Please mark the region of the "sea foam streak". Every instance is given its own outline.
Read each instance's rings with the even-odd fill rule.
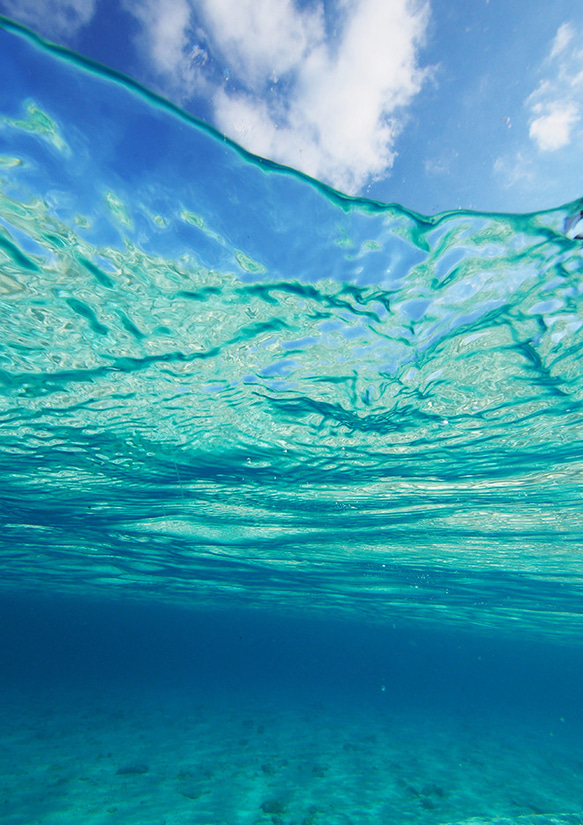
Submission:
[[[0,545],[8,570],[4,586],[131,594],[206,604],[229,600],[366,611],[376,616],[476,623],[568,633],[578,624],[583,516],[581,511],[583,288],[578,217],[583,203],[535,215],[498,215],[456,212],[425,218],[398,206],[347,198],[288,169],[251,157],[215,132],[125,79],[45,44],[5,20],[0,31],[0,314],[1,456],[4,524]]]

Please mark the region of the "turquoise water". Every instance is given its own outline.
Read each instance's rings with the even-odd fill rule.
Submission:
[[[346,197],[291,170],[257,158],[133,83],[0,20],[0,461],[2,482],[0,546],[8,768],[16,751],[29,767],[4,781],[10,823],[103,822],[201,823],[447,822],[479,817],[526,817],[522,822],[581,822],[579,687],[582,618],[583,318],[582,201],[534,215],[499,215],[457,211],[427,217],[397,206]],[[507,797],[498,794],[513,764],[519,775]],[[189,754],[184,725],[207,750]],[[164,758],[143,756],[138,739]],[[81,759],[85,780],[72,774]]]

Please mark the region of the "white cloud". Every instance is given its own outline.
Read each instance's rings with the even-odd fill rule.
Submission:
[[[291,0],[125,0],[126,5],[144,26],[142,43],[168,91],[183,102],[195,94],[210,97],[216,127],[251,151],[297,168],[353,194],[392,166],[396,140],[404,125],[406,108],[420,90],[427,73],[419,67],[418,56],[428,21],[428,6],[414,0],[340,0],[325,8],[320,0],[298,6]]]
[[[503,183],[504,189],[509,189],[518,186],[525,186],[530,189],[536,184],[536,174],[533,163],[531,158],[519,151],[514,157],[498,157],[494,163],[494,172]]]
[[[308,53],[324,39],[324,33],[322,8],[318,6],[298,12],[291,0],[201,0],[200,4],[206,24],[215,44],[231,67],[246,86],[261,91],[267,78],[276,78],[296,68]]]
[[[138,51],[144,64],[151,66],[158,78],[160,91],[183,103],[192,95],[197,88],[202,89],[205,83],[200,69],[206,61],[204,52],[192,44],[192,9],[189,0],[123,0],[123,6],[134,15],[141,25],[141,31],[138,37]]]
[[[563,23],[558,29],[536,73],[538,83],[526,99],[524,105],[526,132],[519,126],[514,131],[513,149],[494,160],[493,171],[500,185],[517,196],[523,205],[525,197],[531,208],[545,208],[580,196],[580,184],[573,170],[579,161],[580,148],[583,143],[583,53],[581,33],[570,23]],[[520,125],[520,119],[517,114],[513,120]]]
[[[574,33],[572,26],[567,23],[565,23],[560,26],[554,39],[550,54],[550,58],[553,58],[562,53],[573,39]]]
[[[550,110],[548,114],[542,115],[531,122],[529,132],[530,137],[534,140],[538,148],[542,151],[555,151],[569,144],[571,140],[572,127],[580,120],[577,106],[572,103],[566,104],[556,104]]]
[[[559,28],[552,44],[549,55],[543,65],[545,74],[538,86],[526,101],[530,114],[529,135],[539,151],[546,152],[554,152],[571,144],[573,140],[581,138],[580,130],[574,128],[581,122],[581,103],[583,92],[583,49],[578,47],[579,40],[571,24],[564,23]]]
[[[441,158],[429,158],[424,161],[424,169],[426,174],[431,177],[451,175],[451,165],[449,159]]]
[[[84,26],[90,22],[95,12],[96,0],[1,0],[0,5],[0,10],[7,15],[16,19],[40,32],[47,37],[70,39]]]

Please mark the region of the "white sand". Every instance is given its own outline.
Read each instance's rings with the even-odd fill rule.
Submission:
[[[58,689],[0,694],[0,821],[5,825],[227,825],[385,825],[392,823],[445,823],[477,818],[532,816],[555,812],[581,813],[583,805],[583,754],[578,749],[579,739],[566,720],[515,721],[431,711],[354,707],[341,701],[292,701],[282,696],[242,696],[236,691],[204,696],[169,690]]]

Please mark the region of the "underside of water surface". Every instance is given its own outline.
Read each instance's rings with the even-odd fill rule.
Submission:
[[[0,31],[0,444],[3,589],[151,599],[194,605],[284,605],[289,611],[326,610],[396,621],[413,620],[569,636],[581,627],[583,320],[580,202],[530,216],[459,212],[423,217],[402,208],[343,196],[296,172],[248,155],[220,135],[128,80],[41,41],[5,20]]]

